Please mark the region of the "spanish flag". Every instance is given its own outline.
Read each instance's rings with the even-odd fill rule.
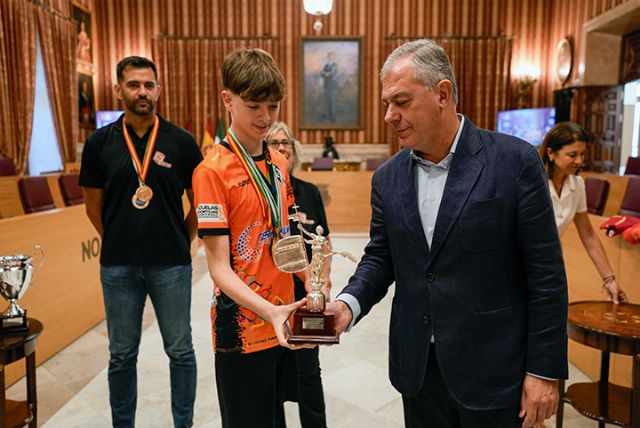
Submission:
[[[214,145],[214,140],[212,134],[211,122],[210,119],[207,119],[203,138],[201,146],[201,151],[205,156]]]

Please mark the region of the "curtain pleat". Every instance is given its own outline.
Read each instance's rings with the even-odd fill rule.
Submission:
[[[273,39],[255,38],[221,39],[213,38],[154,38],[151,43],[153,58],[159,70],[159,77],[162,90],[158,104],[158,112],[174,123],[191,130],[197,142],[201,143],[207,120],[211,120],[214,132],[219,117],[229,124],[219,95],[222,89],[219,74],[219,70],[226,56],[236,49],[248,47],[261,48],[271,53],[277,61],[273,51]]]
[[[9,69],[6,44],[9,39],[5,33],[4,22],[4,18],[6,13],[4,7],[0,7],[0,125],[4,135],[11,136],[15,134],[14,124],[12,120],[12,108],[9,75]],[[2,138],[0,141],[0,156],[5,157],[9,157],[15,160],[15,146],[9,143],[12,138]]]
[[[49,96],[52,106],[52,111],[61,153],[64,162],[75,162],[75,145],[78,139],[77,109],[78,101],[75,48],[76,40],[76,26],[72,21],[53,14],[42,8],[38,8],[37,13],[39,33]]]
[[[322,19],[324,36],[362,37],[363,61],[362,70],[363,130],[298,130],[299,116],[297,101],[300,90],[300,37],[315,35],[312,26],[316,18],[303,12],[301,1],[285,0],[180,0],[74,0],[73,4],[83,4],[94,11],[94,59],[97,72],[94,76],[97,109],[116,109],[120,106],[112,91],[115,65],[120,58],[133,54],[151,57],[153,36],[164,35],[192,37],[225,36],[272,36],[276,38],[269,49],[282,68],[288,83],[288,96],[282,107],[281,116],[294,130],[298,138],[306,143],[321,143],[324,135],[331,134],[338,143],[394,143],[395,139],[383,120],[378,72],[391,47],[385,37],[399,35],[414,38],[424,34],[454,37],[505,34],[513,36],[513,45],[487,45],[474,52],[465,52],[466,44],[451,47],[452,57],[463,57],[464,67],[455,69],[460,85],[476,83],[473,78],[497,69],[501,76],[509,76],[508,64],[517,65],[526,60],[540,66],[542,74],[532,93],[532,106],[546,106],[552,103],[552,90],[561,87],[551,73],[555,46],[562,37],[572,35],[578,47],[581,43],[581,29],[584,22],[630,0],[494,0],[477,2],[472,0],[342,0],[334,2],[334,10]],[[0,142],[0,155],[11,156],[21,170],[26,166],[31,132],[35,73],[35,3],[65,15],[70,13],[70,0],[11,0],[0,0],[1,28],[0,37],[0,120],[3,136]],[[197,126],[190,127],[199,139],[207,114],[214,120],[222,115],[218,95],[208,88],[218,80],[219,54],[214,50],[202,50],[207,57],[191,57],[198,50],[196,46],[185,44],[190,56],[188,63],[173,65],[188,75],[193,67],[214,73],[209,81],[190,80],[190,99],[183,98],[185,125],[191,116]],[[480,100],[469,100],[464,92],[460,96],[466,114],[492,130],[495,126],[492,114],[503,107],[490,101],[508,99],[513,106],[510,88],[493,83],[480,93]],[[180,99],[163,93],[160,104]],[[70,159],[76,152],[66,147]],[[578,75],[576,66],[569,82]],[[164,88],[172,92],[168,81]]]
[[[316,34],[312,28],[315,17],[304,12],[301,0],[95,0],[96,32],[100,51],[96,56],[97,67],[101,74],[96,77],[96,90],[99,109],[116,109],[119,105],[111,90],[115,65],[122,56],[133,54],[150,56],[152,37],[160,35],[191,37],[222,36],[257,36],[270,35],[278,38],[271,51],[283,70],[288,86],[288,96],[282,106],[280,117],[292,127],[297,138],[306,143],[322,143],[324,135],[332,135],[335,142],[348,144],[369,143],[390,143],[395,140],[383,119],[378,74],[388,51],[387,36],[417,37],[421,35],[482,37],[503,34],[513,36],[513,43],[504,54],[510,64],[518,65],[524,60],[540,66],[542,74],[532,93],[532,106],[547,106],[553,103],[553,90],[559,86],[551,76],[553,52],[559,39],[571,33],[579,43],[582,23],[628,0],[343,0],[335,1],[333,11],[322,19],[324,26],[320,36],[361,37],[363,57],[362,72],[362,130],[299,130],[301,120],[297,102],[300,92],[300,38]],[[482,59],[487,69],[498,67],[503,75],[510,73],[489,58],[481,58],[477,55],[465,55],[465,60]],[[498,85],[495,96],[502,100],[506,95],[512,107],[511,88],[506,94]],[[487,51],[502,55],[502,46],[486,46]],[[474,76],[474,63],[465,66],[465,76]],[[492,130],[496,124],[487,116],[483,121]],[[491,92],[488,88],[484,100],[490,100]],[[202,93],[198,99],[202,100],[211,95]],[[489,103],[489,109],[498,111],[496,107]]]
[[[35,65],[36,61],[35,20],[35,6],[29,2],[22,0],[1,0],[0,5],[0,18],[2,22],[2,53],[3,59],[0,59],[0,88],[3,93],[0,97],[0,107],[3,111],[0,115],[2,134],[0,141],[0,152],[4,155],[12,158],[20,173],[27,168],[29,145],[31,136],[35,90]]]

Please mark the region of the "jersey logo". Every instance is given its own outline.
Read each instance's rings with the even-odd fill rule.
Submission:
[[[224,213],[223,208],[220,204],[199,204],[196,210],[197,217],[198,223],[211,222],[225,222],[226,220]]]
[[[261,258],[263,250],[266,244],[272,240],[274,235],[273,230],[269,230],[261,231],[262,222],[254,222],[241,233],[236,244],[236,249],[241,259],[248,263],[253,263],[258,262]]]
[[[153,157],[153,160],[160,166],[167,168],[171,168],[172,164],[165,161],[166,155],[160,151],[156,151]]]
[[[237,183],[236,186],[239,188],[243,187],[249,184],[250,184],[251,180],[248,178]]]

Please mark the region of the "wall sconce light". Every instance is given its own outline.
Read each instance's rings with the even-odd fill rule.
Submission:
[[[534,84],[537,82],[540,75],[540,69],[537,67],[527,63],[522,63],[513,72],[517,90],[517,108],[520,109],[530,107],[532,89]]]
[[[303,0],[303,6],[306,13],[316,16],[316,20],[313,25],[313,29],[318,33],[322,30],[323,26],[321,19],[322,15],[325,15],[331,12],[333,5],[333,0]]]

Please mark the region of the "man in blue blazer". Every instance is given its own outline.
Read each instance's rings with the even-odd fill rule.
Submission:
[[[447,54],[430,40],[416,40],[397,48],[387,59],[381,72],[383,101],[386,108],[385,120],[395,128],[402,150],[375,172],[372,183],[370,241],[352,279],[328,310],[335,313],[339,333],[358,322],[384,295],[395,280],[389,335],[389,369],[391,382],[402,395],[406,427],[533,427],[555,414],[558,404],[557,379],[567,379],[567,293],[565,271],[546,178],[539,157],[532,146],[516,138],[476,128],[469,119],[456,113],[457,87]]]

